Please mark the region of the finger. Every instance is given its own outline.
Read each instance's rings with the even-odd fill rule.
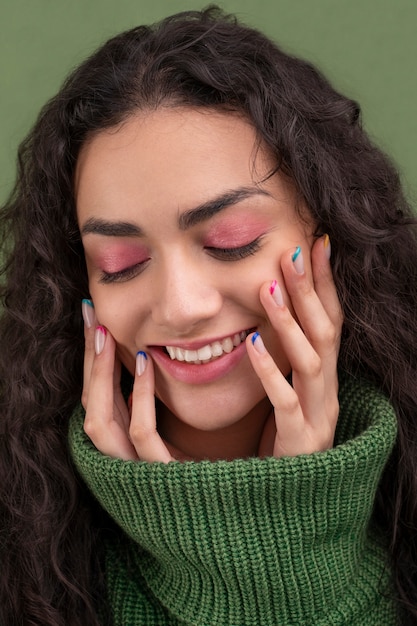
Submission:
[[[316,265],[316,274],[322,274],[318,279],[321,290],[321,296],[325,298],[325,305],[321,300],[310,277],[304,269],[303,251],[298,248],[295,254],[290,252],[282,257],[281,266],[287,290],[297,319],[309,342],[320,359],[327,392],[325,396],[329,415],[336,419],[339,407],[337,398],[338,388],[337,365],[340,344],[341,326],[341,318],[340,307],[331,274],[328,252],[324,245],[324,239],[320,238],[313,249]],[[329,315],[327,309],[333,309],[332,319]]]
[[[256,332],[249,335],[246,340],[247,352],[253,367],[262,384],[269,399],[276,412],[285,416],[286,421],[290,424],[297,430],[303,424],[304,419],[298,398],[294,390],[288,382],[283,374],[276,365],[273,359],[267,350],[259,333]],[[285,435],[285,422],[280,423],[280,434]]]
[[[304,252],[299,246],[295,251],[284,254],[281,260],[281,266],[287,291],[290,298],[290,305],[293,309],[303,331],[318,354],[322,358],[326,357],[331,354],[335,355],[341,330],[336,328],[317,292],[313,283],[304,268]],[[337,296],[331,278],[327,283],[327,294],[337,303]],[[325,281],[320,282],[323,291]]]
[[[277,304],[270,292],[269,284],[264,284],[260,291],[260,298],[268,316],[270,322],[275,331],[277,340],[283,353],[286,355],[291,367],[294,397],[287,389],[285,398],[299,403],[305,419],[310,420],[312,425],[320,426],[327,413],[325,405],[325,399],[328,393],[326,388],[322,360],[313,347],[286,304]],[[276,401],[266,390],[274,406],[281,406],[281,400],[279,394]],[[270,371],[275,366],[271,357]],[[284,377],[286,385],[290,386]]]
[[[294,255],[286,255],[282,261],[282,268],[287,288],[298,319],[311,344],[321,359],[326,386],[329,391],[327,399],[329,414],[338,416],[339,406],[337,398],[338,386],[337,368],[343,320],[342,310],[339,301],[330,266],[330,242],[328,237],[324,236],[317,240],[312,247],[311,254],[313,281],[309,278],[304,270],[301,250],[294,264]]]
[[[310,281],[305,275],[300,276],[293,268],[287,268],[287,275],[292,271],[297,275],[292,287],[293,294],[298,290],[297,296],[300,301],[296,305],[297,320],[286,304],[279,286],[275,280],[272,285],[263,284],[260,291],[260,298],[283,351],[289,360],[292,371],[292,382],[305,418],[315,427],[327,429],[329,424],[334,429],[339,410],[338,399],[338,383],[337,370],[338,344],[333,326],[326,313]]]
[[[157,430],[154,389],[154,373],[152,360],[145,352],[141,351],[137,353],[136,362],[135,380],[132,395],[132,409],[130,427],[129,431],[130,439],[134,446],[137,454],[140,460],[151,462],[157,461],[167,463],[173,459]]]
[[[83,387],[81,401],[84,409],[86,409],[88,398],[88,392],[92,366],[94,359],[94,337],[96,322],[93,302],[88,299],[82,299],[82,314],[84,322],[84,328],[85,346],[83,372]]]
[[[343,322],[343,314],[333,277],[330,261],[331,255],[331,243],[328,235],[324,235],[315,242],[312,248],[311,254],[314,288],[327,314],[340,334]]]
[[[314,429],[306,422],[297,393],[286,380],[275,364],[271,356],[267,351],[259,334],[255,333],[247,338],[247,351],[252,364],[263,385],[268,396],[274,408],[276,433],[273,445],[273,455],[278,457],[283,456],[293,456],[299,454],[313,452],[326,449],[332,445],[333,438],[331,429],[326,426],[324,428]],[[260,445],[264,450],[268,450],[269,445],[264,433]],[[274,435],[268,423],[268,439]],[[323,414],[323,405],[320,410]]]
[[[109,456],[126,460],[136,460],[137,456],[135,450],[130,441],[124,425],[124,419],[120,412],[124,410],[127,414],[127,406],[115,406],[114,381],[115,355],[115,341],[109,332],[104,328],[100,326],[95,329],[95,353],[89,383],[84,429],[98,450]]]

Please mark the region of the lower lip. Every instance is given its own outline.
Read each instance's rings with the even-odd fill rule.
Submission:
[[[233,351],[205,364],[194,364],[171,359],[162,348],[150,348],[149,352],[157,364],[171,376],[175,379],[182,382],[190,384],[203,384],[212,382],[226,375],[235,368],[240,361],[246,354],[246,345],[244,341],[233,350]]]

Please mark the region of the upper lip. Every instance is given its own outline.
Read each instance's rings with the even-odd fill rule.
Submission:
[[[233,331],[213,338],[205,338],[197,341],[191,342],[180,342],[176,340],[168,340],[164,343],[153,344],[149,347],[164,347],[168,346],[177,347],[186,350],[197,350],[207,345],[209,345],[215,342],[220,342],[226,339],[242,332],[248,333],[252,331],[253,327],[242,328],[242,329]]]

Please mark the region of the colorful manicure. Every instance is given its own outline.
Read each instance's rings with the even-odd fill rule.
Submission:
[[[323,245],[327,259],[329,260],[331,256],[331,248],[330,239],[328,234],[325,234],[323,240]]]
[[[94,310],[94,306],[92,301],[88,299],[83,299],[82,302],[82,313],[84,322],[87,328],[91,328],[91,327],[94,323],[94,316],[95,318]]]
[[[273,280],[270,286],[269,290],[272,297],[275,303],[279,306],[283,306],[284,302],[281,290],[277,282],[277,280]]]
[[[292,256],[292,260],[295,269],[298,274],[303,274],[304,272],[304,264],[302,252],[300,246],[297,246],[296,250],[295,251]]]
[[[138,376],[141,376],[144,372],[146,368],[147,360],[147,356],[145,352],[143,351],[138,351],[137,355],[136,356],[136,369]]]
[[[260,354],[264,354],[266,351],[266,349],[262,339],[259,333],[260,332],[255,332],[251,339],[253,345],[256,351]]]
[[[97,355],[101,354],[104,348],[107,332],[107,330],[102,326],[98,326],[96,327],[95,336],[95,351]]]

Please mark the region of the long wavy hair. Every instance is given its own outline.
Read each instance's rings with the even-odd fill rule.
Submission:
[[[87,273],[76,218],[73,181],[78,152],[88,137],[117,124],[139,110],[153,110],[161,106],[214,108],[243,114],[251,121],[259,137],[276,155],[277,168],[291,176],[317,224],[317,234],[330,234],[334,277],[345,318],[340,356],[341,368],[374,380],[393,401],[398,417],[399,432],[396,447],[379,488],[375,516],[387,540],[396,596],[404,611],[403,623],[417,624],[417,432],[417,251],[415,218],[402,193],[398,174],[386,156],[370,142],[361,126],[359,104],[337,93],[313,65],[285,53],[260,33],[239,23],[213,6],[203,11],[178,14],[152,27],[138,27],[114,37],[71,74],[60,91],[43,109],[33,130],[19,149],[17,185],[1,213],[3,260],[1,292],[3,311],[0,328],[0,621],[1,625],[94,626],[104,623],[97,607],[103,602],[102,534],[112,531],[111,522],[98,511],[72,467],[67,448],[67,421],[81,394],[84,341],[80,302],[88,293]]]

